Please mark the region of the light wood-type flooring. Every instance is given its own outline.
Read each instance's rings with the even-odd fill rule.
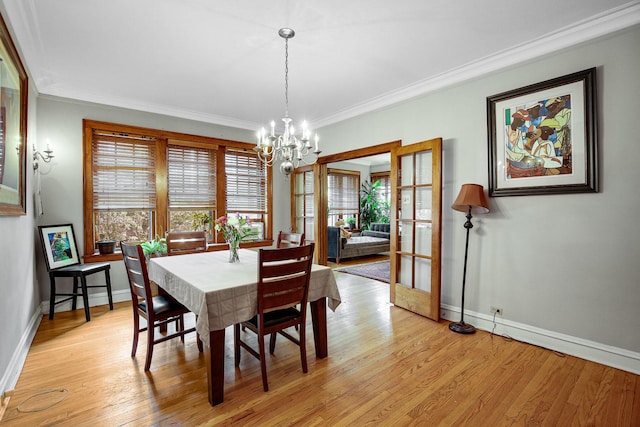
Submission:
[[[640,376],[480,331],[473,335],[458,335],[448,330],[448,321],[434,322],[388,304],[388,284],[342,273],[335,273],[343,300],[335,313],[328,310],[329,358],[316,361],[311,328],[308,335],[308,374],[301,372],[298,347],[283,339],[278,341],[275,355],[266,357],[270,391],[262,391],[259,362],[243,351],[240,369],[234,369],[232,328],[227,329],[225,361],[225,402],[212,408],[207,401],[207,379],[204,355],[198,352],[193,334],[188,336],[183,346],[178,339],[156,345],[150,373],[143,372],[146,338],[142,335],[137,356],[131,360],[132,318],[130,303],[117,303],[115,311],[93,306],[91,322],[85,322],[83,311],[56,313],[53,321],[43,318],[1,425],[17,426],[192,426],[203,425],[398,426],[640,426]],[[43,408],[66,396],[65,400],[39,412],[18,412]],[[36,395],[46,389],[67,389],[46,394]]]

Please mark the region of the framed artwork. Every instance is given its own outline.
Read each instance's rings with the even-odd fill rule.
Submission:
[[[78,255],[74,233],[72,224],[63,224],[59,225],[39,226],[39,232],[42,245],[44,251],[48,269],[53,270],[58,268],[80,263]]]
[[[0,215],[26,215],[26,154],[27,110],[28,89],[27,84],[27,74],[21,62],[6,25],[0,14]]]
[[[487,98],[489,166],[489,196],[504,196],[598,192],[596,84],[596,68],[583,71],[495,95]]]

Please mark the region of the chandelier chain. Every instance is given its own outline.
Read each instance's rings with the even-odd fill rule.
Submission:
[[[285,116],[288,117],[288,105],[289,101],[288,94],[288,44],[288,39],[285,39]]]

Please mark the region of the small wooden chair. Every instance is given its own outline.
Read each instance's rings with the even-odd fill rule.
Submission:
[[[250,320],[234,325],[234,345],[235,367],[240,365],[240,351],[241,347],[260,360],[264,392],[268,390],[268,386],[265,356],[265,335],[270,335],[270,353],[273,354],[275,347],[275,337],[277,332],[299,346],[303,373],[307,373],[306,346],[306,308],[310,276],[313,258],[314,242],[304,246],[279,249],[260,249],[258,259],[258,281],[257,285],[258,299],[258,314]],[[258,352],[241,339],[240,330],[241,325],[252,331],[258,335]],[[294,337],[284,330],[296,324],[299,328],[299,338]],[[299,305],[300,309],[295,308]]]
[[[106,288],[110,311],[113,310],[113,301],[110,277],[110,263],[105,262],[82,264],[79,257],[72,224],[53,225],[39,226],[39,233],[50,281],[49,312],[49,317],[51,321],[54,317],[55,306],[70,300],[72,301],[72,310],[77,310],[77,296],[82,296],[86,321],[90,321],[90,309],[88,297],[88,288]],[[57,291],[56,278],[67,277],[73,278],[73,288],[71,293],[62,293]],[[104,271],[105,277],[105,284],[87,285],[87,276]],[[67,297],[56,301],[57,296]],[[80,284],[77,283],[80,278]]]
[[[129,281],[131,294],[134,320],[133,343],[131,357],[135,357],[140,332],[147,331],[147,351],[144,370],[148,372],[151,363],[154,345],[179,336],[184,343],[184,335],[195,331],[195,327],[184,330],[184,314],[189,313],[188,309],[169,295],[165,293],[157,296],[153,296],[148,275],[145,256],[142,247],[138,244],[128,244],[122,240],[120,244]],[[175,333],[155,338],[155,327],[160,327],[172,322],[176,322],[176,329]],[[146,318],[148,326],[140,327],[139,317]],[[202,343],[197,341],[199,351],[203,352]]]
[[[304,245],[305,239],[305,233],[292,233],[280,231],[278,235],[276,247],[281,248],[298,247]]]
[[[166,236],[167,252],[168,256],[201,252],[205,252],[207,249],[206,231],[191,231],[189,232],[168,232]]]

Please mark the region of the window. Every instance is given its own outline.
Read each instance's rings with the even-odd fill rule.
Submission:
[[[272,238],[270,215],[272,208],[270,178],[272,171],[259,161],[252,149],[253,144],[108,123],[84,120],[84,228],[85,256],[95,253],[97,239],[126,240],[148,240],[157,235],[162,236],[169,230],[187,231],[202,227],[202,217],[213,220],[224,212],[236,212],[250,217],[260,234],[254,246],[269,245]]]
[[[305,166],[296,169],[292,183],[292,196],[294,211],[292,214],[293,222],[293,231],[297,233],[305,233],[305,240],[314,240],[314,178],[312,166]]]
[[[359,199],[360,177],[360,172],[334,169],[328,169],[328,200],[329,212],[328,225],[335,225],[336,221],[341,217],[346,223],[348,218],[352,217],[356,218],[356,224],[358,223],[359,215]]]
[[[93,134],[91,149],[93,157],[92,180],[93,184],[92,191],[94,232],[92,240],[124,240],[131,239],[146,240],[150,238],[153,225],[153,213],[156,208],[156,172],[155,139],[136,134],[118,135],[105,131],[96,130]]]
[[[170,231],[187,231],[203,229],[210,233],[212,221],[217,217],[217,182],[216,175],[217,165],[216,161],[218,147],[203,148],[174,145],[170,143],[167,150],[169,226]],[[203,223],[205,217],[209,222]]]
[[[228,149],[225,154],[226,198],[227,214],[237,214],[250,219],[254,231],[258,231],[258,236],[251,236],[246,239],[251,240],[260,240],[264,239],[267,205],[266,195],[267,179],[266,168],[254,151]]]

